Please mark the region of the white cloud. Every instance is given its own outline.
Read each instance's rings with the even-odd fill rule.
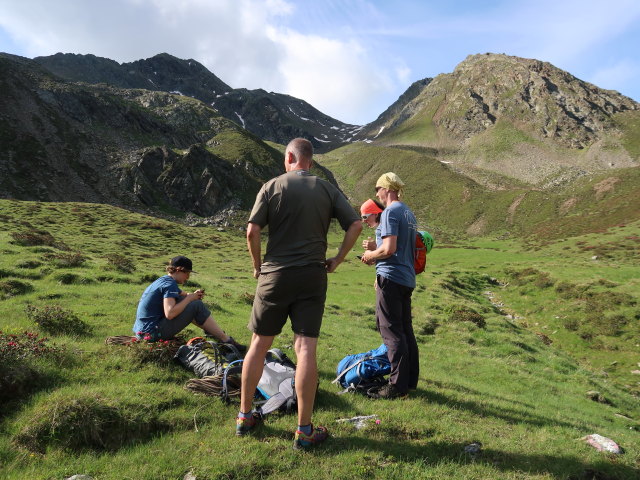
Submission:
[[[371,98],[392,89],[391,82],[384,70],[378,69],[368,57],[368,52],[354,40],[342,41],[311,35],[305,35],[289,30],[280,30],[272,29],[270,35],[273,41],[280,45],[284,53],[277,66],[285,83],[285,90],[292,95],[306,100],[316,107],[321,106],[323,112],[341,120],[349,116],[355,118],[354,112],[365,112],[369,117],[364,119],[371,122],[379,112],[371,112]],[[359,118],[364,118],[360,113]]]
[[[284,0],[111,0],[107,2],[96,0],[77,1],[71,0],[24,0],[20,2],[3,2],[0,6],[0,26],[22,45],[25,55],[32,57],[62,52],[91,53],[124,63],[166,52],[181,58],[195,58],[233,88],[259,88],[288,94],[304,99],[323,112],[341,120],[354,123],[369,121],[380,112],[372,112],[372,96],[392,89],[389,73],[377,67],[365,48],[355,40],[331,39],[316,35],[306,35],[281,26],[296,10],[293,4]]]

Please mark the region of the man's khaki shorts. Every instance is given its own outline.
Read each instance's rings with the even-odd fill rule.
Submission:
[[[288,268],[269,273],[261,274],[258,278],[258,283],[254,300],[251,318],[247,328],[259,335],[272,336],[280,334],[288,316],[291,320],[292,329],[296,334],[308,337],[319,337],[326,297],[327,285],[327,273],[324,264],[318,264],[308,266]]]

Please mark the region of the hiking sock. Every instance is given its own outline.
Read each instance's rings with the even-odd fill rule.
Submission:
[[[298,425],[298,430],[308,436],[309,436],[312,434],[313,430],[312,424],[307,424],[309,425],[303,425],[305,426]]]
[[[246,413],[239,411],[238,416],[238,418],[243,419],[248,419],[252,417],[252,411],[250,411]]]

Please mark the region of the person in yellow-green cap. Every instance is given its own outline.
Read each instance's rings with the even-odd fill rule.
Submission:
[[[416,283],[414,265],[414,255],[417,226],[416,217],[406,204],[401,201],[404,193],[404,182],[392,171],[380,176],[376,183],[376,197],[384,204],[385,208],[381,215],[379,228],[381,241],[375,250],[365,250],[362,256],[362,262],[376,266],[376,322],[384,343],[387,347],[391,369],[389,383],[369,395],[375,398],[397,398],[406,396],[409,391],[417,388],[419,372],[419,351],[412,326],[411,299]]]

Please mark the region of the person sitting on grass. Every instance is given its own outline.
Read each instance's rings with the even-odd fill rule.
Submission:
[[[192,293],[183,292],[177,285],[186,283],[193,271],[191,260],[184,256],[176,256],[170,260],[170,264],[166,267],[167,275],[160,277],[148,286],[143,293],[138,305],[136,319],[132,329],[138,338],[144,338],[152,341],[173,339],[175,335],[192,323],[196,324],[208,334],[223,342],[232,344],[243,354],[246,350],[246,346],[238,343],[222,330],[202,301],[205,291],[199,289]]]

